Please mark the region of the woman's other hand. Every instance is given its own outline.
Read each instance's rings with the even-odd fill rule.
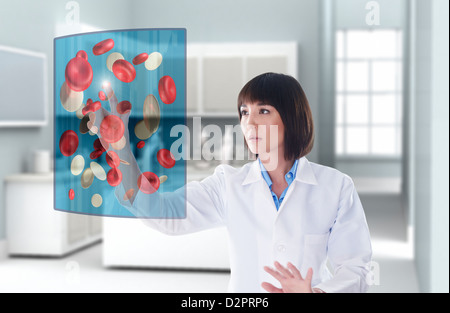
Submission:
[[[280,282],[281,288],[276,287],[268,282],[263,282],[262,287],[267,291],[271,293],[313,293],[311,286],[311,282],[313,274],[312,268],[309,268],[305,278],[303,278],[299,270],[290,262],[287,264],[287,268],[283,266],[278,262],[274,263],[276,269],[271,268],[267,266],[264,267],[264,270],[271,275]]]

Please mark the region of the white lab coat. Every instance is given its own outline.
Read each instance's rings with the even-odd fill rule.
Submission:
[[[274,278],[263,270],[263,266],[273,266],[274,261],[278,261],[285,266],[290,261],[305,275],[309,267],[313,269],[312,286],[319,288],[326,292],[366,292],[367,286],[368,265],[371,259],[371,245],[369,232],[362,206],[352,181],[348,176],[334,169],[310,162],[304,157],[299,160],[297,174],[277,212],[268,186],[261,174],[260,166],[257,160],[237,169],[227,165],[221,165],[217,167],[214,174],[200,182],[191,182],[186,185],[187,215],[185,219],[143,219],[144,223],[166,234],[177,235],[195,232],[214,227],[224,226],[228,229],[231,276],[229,287],[229,292],[264,292],[260,284],[265,281],[280,286]],[[138,193],[133,205],[137,209],[148,204],[148,199]],[[331,268],[334,273],[330,273],[327,266],[327,260]]]

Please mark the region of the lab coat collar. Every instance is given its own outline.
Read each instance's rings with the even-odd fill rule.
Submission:
[[[307,157],[303,157],[299,159],[297,171],[295,179],[297,181],[313,185],[318,185],[318,183],[314,173],[309,162],[306,158]],[[251,184],[264,179],[261,174],[261,170],[258,159],[252,163],[248,173],[242,184],[243,185]]]
[[[295,180],[301,182],[313,185],[318,185],[318,183],[316,177],[309,161],[308,161],[306,157],[303,157],[299,159],[299,161]]]

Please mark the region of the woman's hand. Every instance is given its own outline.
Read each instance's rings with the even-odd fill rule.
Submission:
[[[121,188],[116,188],[118,192],[117,197],[133,203],[139,189],[138,182],[141,172],[135,158],[130,146],[129,133],[128,125],[131,109],[131,105],[120,105],[128,101],[119,103],[110,83],[104,83],[102,87],[110,104],[110,111],[106,110],[105,108],[101,107],[90,115],[90,127],[95,126],[99,140],[101,144],[106,152],[113,151],[118,157],[120,161],[120,166],[115,170],[120,172],[120,180],[117,186]],[[146,190],[152,191],[154,189],[150,182],[146,179],[140,179],[140,187]],[[102,139],[103,135],[107,135],[117,141],[110,143],[113,140],[108,140]],[[107,122],[104,118],[108,118]],[[101,123],[105,121],[104,125]]]
[[[118,100],[110,84],[111,83],[105,83],[101,86],[104,90],[110,105],[110,111],[106,110],[103,106],[98,110],[94,112],[94,126],[98,129],[97,136],[101,139],[102,135],[101,133],[102,127],[102,123],[104,119],[111,115],[116,116],[115,120],[115,125],[110,125],[106,122],[104,126],[111,126],[110,132],[105,132],[105,135],[109,133],[115,136],[112,137],[116,137],[117,141],[114,147],[109,144],[103,140],[100,140],[102,144],[106,151],[111,148],[114,148],[118,154],[125,148],[129,148],[129,133],[128,126],[131,107],[124,111],[123,109],[119,108]],[[119,128],[123,128],[123,134],[122,138],[118,137],[115,133]],[[128,153],[127,149],[124,150]]]
[[[276,270],[271,268],[267,266],[264,267],[264,270],[271,275],[280,282],[282,288],[278,288],[271,284],[267,282],[262,282],[262,287],[267,291],[271,293],[314,293],[311,287],[311,283],[313,272],[312,268],[309,268],[307,274],[305,278],[303,278],[299,270],[290,262],[287,264],[287,268],[283,266],[278,262],[274,263]]]

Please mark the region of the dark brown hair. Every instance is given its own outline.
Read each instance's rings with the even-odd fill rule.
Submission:
[[[239,94],[237,104],[240,121],[242,117],[240,109],[242,104],[260,102],[274,107],[279,113],[283,122],[285,131],[284,135],[285,149],[285,157],[287,160],[298,159],[308,154],[312,150],[314,142],[314,128],[312,115],[308,100],[299,82],[294,78],[288,75],[273,73],[264,73],[250,80],[242,89]]]

